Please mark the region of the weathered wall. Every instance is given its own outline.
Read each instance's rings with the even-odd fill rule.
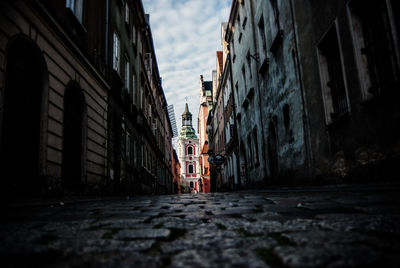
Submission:
[[[363,97],[361,84],[369,78],[359,74],[355,55],[356,49],[351,30],[350,18],[347,5],[348,1],[294,1],[297,24],[303,78],[306,95],[311,143],[311,149],[313,157],[314,175],[317,176],[327,172],[332,172],[342,176],[348,175],[351,169],[363,166],[368,171],[366,164],[390,158],[399,153],[400,121],[400,112],[398,83],[390,86],[385,93],[367,100]],[[336,27],[344,79],[349,109],[347,114],[332,122],[326,122],[325,116],[321,85],[320,68],[317,55],[318,45],[321,39],[333,24]],[[389,22],[398,20],[395,1],[386,1],[389,5]],[[398,36],[391,34],[393,38],[394,50],[399,54]],[[391,31],[398,32],[393,22],[390,26]],[[394,61],[397,69],[399,68],[398,56]],[[380,12],[377,4],[376,12]]]
[[[293,22],[291,15],[289,1],[277,1],[277,15],[272,12],[271,1],[255,1],[255,20],[257,37],[258,51],[260,59],[257,71],[259,73],[261,96],[261,102],[264,124],[264,152],[268,159],[269,165],[269,174],[276,183],[288,183],[284,180],[294,180],[296,176],[305,176],[304,171],[306,159],[304,135],[303,107],[301,97],[301,92],[299,79],[297,70],[296,51],[294,39]],[[268,143],[271,143],[270,130],[272,124],[276,131],[277,165],[278,172],[275,173],[270,170],[272,163],[271,154],[268,150]],[[289,177],[278,179],[277,176],[282,176],[286,173],[291,173]],[[262,34],[265,34],[265,45],[263,42]],[[274,16],[277,16],[277,24],[275,25]],[[265,62],[267,57],[269,61],[269,64]],[[278,32],[273,30],[278,27]]]
[[[261,117],[259,100],[262,98],[259,94],[256,70],[254,57],[257,53],[254,41],[252,12],[251,7],[251,1],[243,1],[244,4],[236,2],[238,8],[231,18],[233,33],[230,43],[230,54],[232,61],[232,72],[233,86],[236,108],[236,116],[238,120],[238,137],[240,137],[239,143],[244,143],[246,150],[246,167],[247,183],[248,185],[263,183],[266,176],[264,167],[265,163],[262,152],[262,127],[263,121]],[[255,128],[258,136],[255,144],[253,132]],[[245,180],[241,184],[246,185]]]

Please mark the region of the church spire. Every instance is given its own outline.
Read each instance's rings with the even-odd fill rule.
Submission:
[[[186,101],[185,108],[185,109],[182,115],[182,128],[180,134],[180,138],[184,139],[189,138],[197,138],[195,131],[192,125],[192,115],[189,110],[188,104]]]
[[[182,118],[182,125],[185,126],[192,126],[192,115],[189,111],[188,103],[186,103],[184,113],[183,111]]]

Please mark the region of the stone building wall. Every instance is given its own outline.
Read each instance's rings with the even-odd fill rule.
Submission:
[[[230,46],[230,51],[232,74],[232,82],[236,107],[237,128],[241,153],[241,166],[246,169],[241,171],[246,177],[243,182],[244,185],[262,184],[266,178],[264,157],[262,153],[263,149],[262,144],[262,127],[263,122],[259,100],[262,98],[259,91],[255,59],[257,54],[254,38],[253,25],[253,18],[252,3],[249,1],[234,1],[233,4],[229,21],[229,28],[228,39],[226,39]]]
[[[259,84],[262,97],[261,102],[264,132],[263,143],[264,153],[269,164],[269,175],[273,183],[289,183],[284,180],[294,180],[293,176],[307,176],[307,169],[306,148],[304,128],[305,124],[303,105],[294,38],[294,21],[292,17],[289,1],[271,1],[254,1],[255,17],[254,15],[257,48],[259,59],[256,70],[259,75]]]
[[[400,130],[399,125],[400,113],[399,106],[399,23],[399,4],[395,1],[327,1],[323,3],[316,1],[294,1],[295,14],[297,23],[300,59],[308,112],[310,135],[310,147],[313,158],[313,175],[318,179],[327,173],[336,178],[348,178],[366,180],[380,173],[390,178],[389,171],[395,167],[384,163],[398,163]],[[330,81],[325,81],[331,79],[324,62],[331,52],[337,50],[337,64],[343,87],[342,107],[335,105],[335,92]],[[372,37],[371,43],[367,43],[366,29]],[[372,47],[378,45],[379,41],[379,50]],[[325,47],[329,42],[330,48]]]
[[[50,7],[38,1],[29,2],[21,1],[2,1],[0,16],[0,38],[1,88],[0,92],[2,111],[1,109],[2,161],[3,165],[19,166],[19,170],[12,170],[4,166],[0,169],[5,173],[2,177],[11,179],[5,183],[11,187],[18,185],[34,185],[36,194],[61,190],[62,186],[85,185],[98,189],[104,182],[107,172],[106,168],[107,150],[107,93],[109,86],[101,73],[102,69],[92,61],[87,53],[90,47],[79,44],[80,36],[71,34],[60,21],[49,13]],[[33,69],[22,70],[30,66],[29,60],[36,61],[43,77],[40,86],[30,85],[29,91],[41,90],[39,99],[28,100],[40,106],[40,118],[32,127],[24,128],[26,121],[35,111],[27,110],[28,106],[20,106],[18,113],[9,114],[11,110],[7,105],[23,104],[32,93],[26,92],[26,85],[21,86],[12,75],[14,68],[22,68],[21,74],[17,79],[23,83],[29,83],[29,75],[37,71]],[[68,146],[65,146],[65,128],[66,109],[65,105],[72,105],[73,109],[77,107],[82,110],[81,124],[77,124],[73,128],[80,128],[79,138],[81,142],[81,150],[67,155]],[[66,166],[66,159],[73,159],[77,157],[79,166],[72,178],[62,178],[68,176],[65,170],[75,166]],[[20,66],[13,67],[11,59],[15,60],[15,54],[23,55],[25,49],[37,55],[32,59],[28,54],[21,59]],[[70,12],[66,10],[63,14],[64,21],[73,21],[77,30],[81,27]],[[21,154],[35,154],[30,158],[16,158],[11,152],[17,150]],[[20,127],[15,128],[14,138],[10,136],[10,121],[15,121]],[[76,97],[70,101],[65,100],[65,95],[68,90]],[[86,31],[94,31],[99,28],[89,26],[88,21],[83,20],[83,25],[88,26]],[[27,143],[23,140],[32,135],[37,135],[38,139]],[[38,150],[29,150],[34,142],[40,145]],[[25,170],[30,163],[36,165],[35,169]],[[39,67],[42,60],[44,66]],[[19,90],[18,96],[14,95]],[[34,132],[39,130],[40,134]]]

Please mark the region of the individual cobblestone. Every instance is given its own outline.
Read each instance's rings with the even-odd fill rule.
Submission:
[[[230,193],[164,196],[141,196],[112,201],[62,204],[62,200],[56,204],[33,207],[2,207],[0,227],[0,256],[3,261],[2,267],[194,267],[340,267],[371,266],[400,267],[400,204],[399,185],[348,186],[309,188],[281,188]]]

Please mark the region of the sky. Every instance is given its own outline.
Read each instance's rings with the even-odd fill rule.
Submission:
[[[181,126],[181,116],[183,112],[187,97],[190,111],[193,115],[193,126],[197,131],[197,125],[200,100],[200,75],[203,75],[205,81],[211,81],[212,71],[216,69],[216,51],[221,50],[221,22],[228,21],[232,0],[143,0],[143,5],[146,13],[150,14],[150,27],[151,27],[155,51],[163,87],[168,103],[174,105],[177,127],[179,133]]]

